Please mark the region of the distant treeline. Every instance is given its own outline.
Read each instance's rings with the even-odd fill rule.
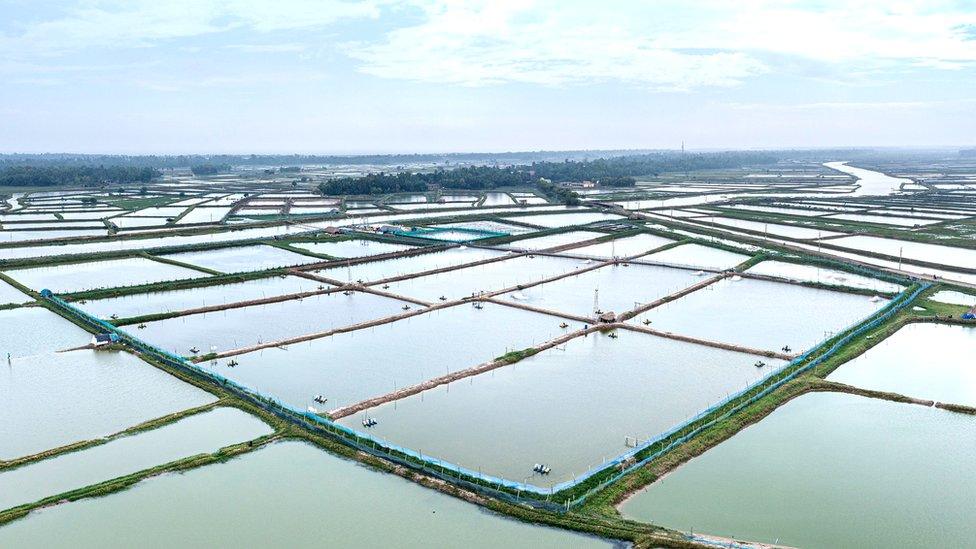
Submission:
[[[231,165],[225,163],[223,164],[200,164],[191,166],[191,171],[193,174],[198,176],[203,175],[214,175],[228,172],[232,169]]]
[[[111,166],[59,166],[45,167],[23,166],[8,166],[0,169],[0,186],[97,186],[107,184],[117,184],[137,182],[147,183],[161,174],[156,169],[149,167]]]
[[[375,194],[385,194],[403,192],[425,192],[429,185],[439,185],[444,188],[477,190],[511,186],[523,186],[533,184],[538,178],[533,176],[527,171],[521,169],[486,167],[481,167],[463,167],[452,170],[438,170],[426,173],[411,173],[407,172],[370,174],[363,177],[337,179],[324,182],[319,185],[320,192],[327,195],[350,194],[364,195]]]
[[[0,154],[0,167],[13,165],[24,166],[73,166],[110,165],[152,167],[161,169],[188,168],[192,166],[211,164],[250,167],[294,167],[304,165],[374,165],[395,167],[421,163],[428,164],[497,164],[502,165],[527,164],[538,161],[582,160],[631,154],[645,151],[604,150],[600,151],[538,151],[491,153],[391,154],[355,155],[129,155],[100,155],[52,153],[44,154]]]
[[[723,169],[774,164],[781,158],[772,153],[748,152],[698,153],[697,154],[663,153],[624,156],[586,161],[540,162],[512,167],[467,167],[423,173],[382,173],[353,178],[341,178],[320,184],[320,190],[325,194],[380,194],[425,191],[429,184],[451,189],[482,190],[518,186],[535,185],[541,177],[554,182],[598,181],[613,187],[634,186],[634,176],[655,176],[661,173],[713,169]]]

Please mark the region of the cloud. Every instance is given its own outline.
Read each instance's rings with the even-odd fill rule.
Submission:
[[[800,59],[862,74],[889,70],[896,63],[939,69],[961,69],[976,63],[976,42],[968,39],[976,13],[951,3],[902,1],[895,4],[859,1],[790,2],[757,0],[746,2],[703,0],[697,2],[610,0],[595,4],[567,1],[481,1],[425,0],[410,3],[423,15],[420,23],[391,30],[382,40],[344,44],[347,54],[361,63],[359,71],[380,77],[479,86],[510,82],[558,85],[593,82],[620,81],[661,89],[683,90],[709,86],[732,86],[754,76],[789,69],[777,65],[785,59]]]
[[[263,33],[283,30],[308,29],[332,24],[343,19],[376,17],[379,11],[374,2],[354,2],[339,0],[278,0],[273,3],[249,0],[103,0],[82,3],[76,7],[67,8],[60,16],[27,25],[21,32],[0,35],[0,51],[54,53],[90,48],[120,48],[149,46],[161,41],[202,36],[237,29],[247,29]]]

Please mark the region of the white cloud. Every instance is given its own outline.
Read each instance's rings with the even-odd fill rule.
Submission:
[[[378,11],[374,2],[331,0],[278,0],[274,2],[255,0],[95,0],[67,9],[62,16],[29,25],[22,32],[0,35],[0,51],[22,54],[26,52],[55,53],[87,48],[114,48],[151,45],[159,41],[201,36],[241,28],[262,32],[312,28],[328,25],[347,18],[377,17]]]
[[[421,23],[390,31],[382,41],[346,44],[347,54],[361,62],[360,71],[382,77],[478,86],[506,82],[561,84],[584,82],[623,81],[657,88],[676,89],[734,85],[752,76],[777,69],[775,59],[793,57],[859,72],[888,70],[893,61],[940,69],[958,69],[976,62],[976,41],[967,38],[967,30],[976,20],[976,13],[950,3],[930,2],[796,2],[703,0],[696,2],[656,1],[652,2],[612,1],[598,3],[557,1],[422,0],[414,3],[425,16]]]

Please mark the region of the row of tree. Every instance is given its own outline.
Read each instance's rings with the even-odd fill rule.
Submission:
[[[116,184],[138,182],[144,183],[149,182],[161,174],[155,169],[148,167],[114,166],[58,166],[44,167],[22,166],[13,166],[0,169],[0,186],[35,186],[39,187],[54,186],[99,186],[109,184]]]
[[[195,176],[212,175],[228,172],[232,169],[231,165],[225,163],[223,164],[215,164],[210,163],[206,164],[200,164],[191,166],[191,171]]]
[[[511,167],[478,166],[418,173],[387,173],[372,174],[362,177],[337,179],[323,183],[319,186],[323,193],[332,195],[351,194],[378,194],[423,191],[431,184],[448,189],[487,190],[503,187],[534,185],[542,178],[555,182],[599,181],[603,185],[614,187],[627,187],[636,185],[635,176],[655,176],[665,172],[677,172],[710,169],[725,169],[751,165],[767,165],[779,161],[778,155],[756,152],[724,152],[695,154],[659,153],[580,161],[543,162]]]

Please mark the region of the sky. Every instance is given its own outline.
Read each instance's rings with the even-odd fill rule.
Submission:
[[[175,153],[370,153],[617,149],[722,149],[873,146],[918,147],[976,146],[976,1],[773,1],[373,0],[358,2],[334,0],[84,0],[80,1],[0,0],[0,152]]]

